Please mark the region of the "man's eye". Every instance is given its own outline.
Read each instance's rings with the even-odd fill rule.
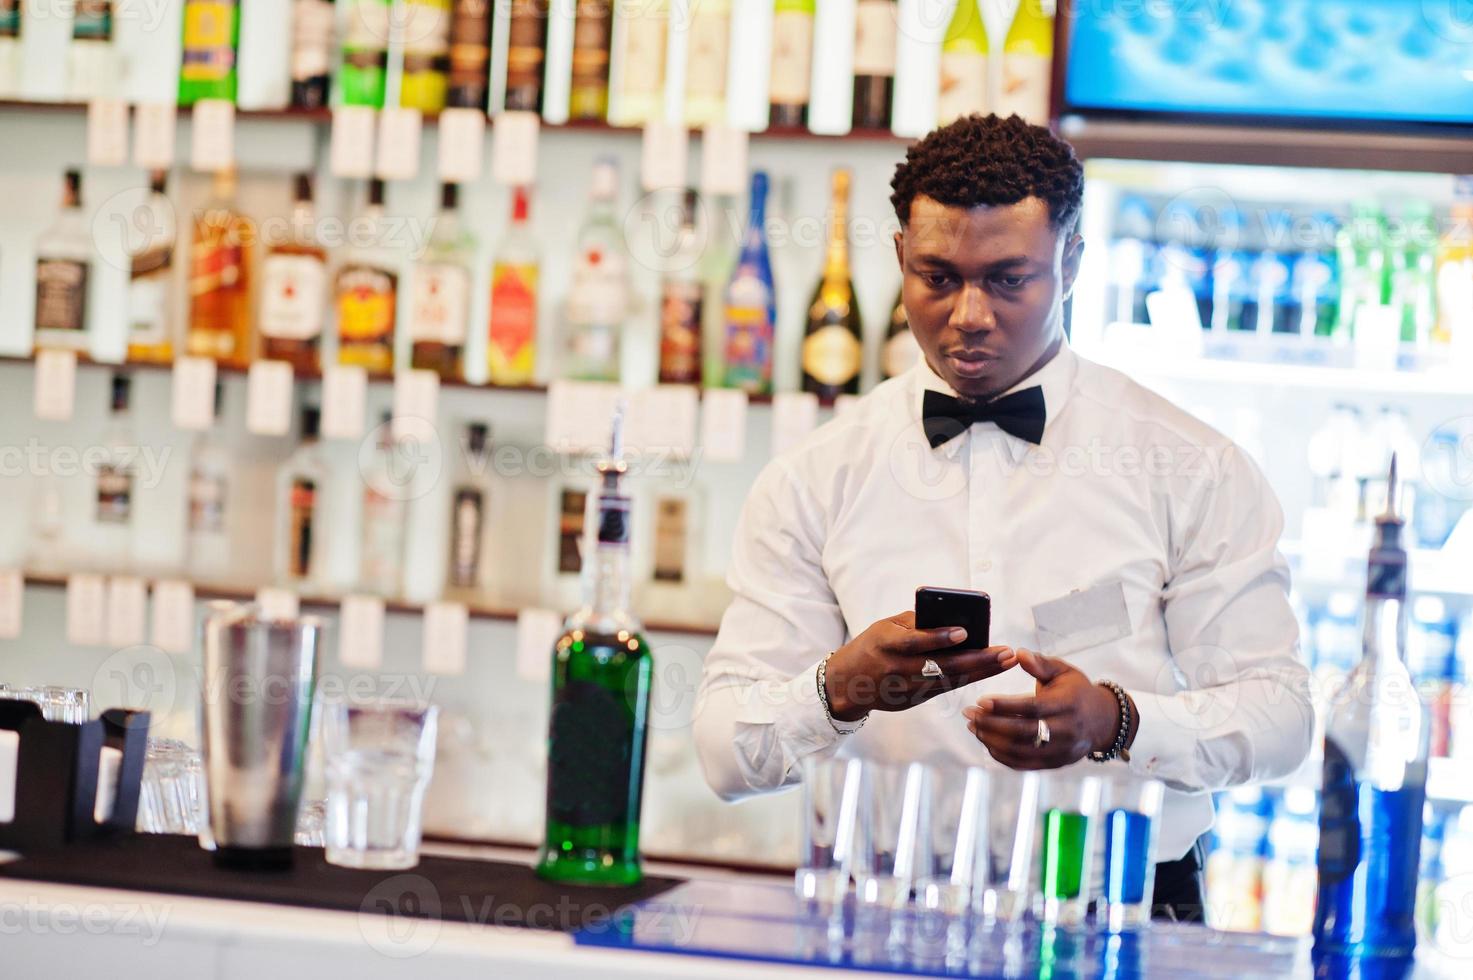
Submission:
[[[937,273],[932,272],[921,274],[921,278],[926,285],[932,288],[940,288],[945,286],[950,280],[950,275],[943,273]]]
[[[1011,289],[1019,289],[1028,284],[1030,277],[1018,275],[1020,276],[1007,276],[1001,277],[997,280],[1004,288]]]

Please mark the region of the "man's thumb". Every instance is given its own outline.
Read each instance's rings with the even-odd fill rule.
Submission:
[[[1045,656],[1030,650],[1018,649],[1018,663],[1027,673],[1036,679],[1042,684],[1046,685],[1057,677],[1073,669],[1063,660]]]

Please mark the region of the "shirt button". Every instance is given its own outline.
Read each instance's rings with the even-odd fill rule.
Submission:
[[[990,572],[994,564],[989,560],[985,560],[978,563],[977,568],[979,572]]]

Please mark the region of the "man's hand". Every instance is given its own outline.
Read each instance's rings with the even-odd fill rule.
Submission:
[[[1073,763],[1093,751],[1106,751],[1113,745],[1119,728],[1119,705],[1110,689],[1095,684],[1083,673],[1063,660],[1020,649],[1015,656],[1021,667],[1036,679],[1036,696],[988,697],[963,710],[970,731],[982,742],[997,761],[1013,769],[1024,770],[1057,768]],[[1045,720],[1051,734],[1048,743],[1037,745],[1039,718]]]
[[[875,623],[832,655],[826,668],[826,692],[834,719],[847,722],[859,721],[872,710],[899,711],[918,705],[938,695],[995,675],[1014,666],[1018,659],[1010,647],[998,646],[932,656],[935,651],[965,641],[966,629],[955,627],[925,630],[914,628],[914,613],[908,611]],[[921,672],[927,658],[935,659],[944,673],[938,677],[924,677]]]

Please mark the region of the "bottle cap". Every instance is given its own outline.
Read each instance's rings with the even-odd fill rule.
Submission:
[[[81,175],[79,170],[70,169],[65,172],[64,179],[64,195],[63,206],[78,207],[82,204],[81,193]]]
[[[384,181],[380,178],[372,178],[369,183],[368,192],[369,205],[380,206],[384,205],[385,195],[385,186]]]
[[[314,440],[319,436],[320,418],[320,409],[314,405],[307,405],[302,408],[301,423],[301,435],[304,442]]]
[[[447,211],[452,211],[456,209],[458,204],[458,185],[450,182],[442,183],[441,190],[441,209]]]
[[[164,169],[153,169],[150,174],[150,188],[152,193],[157,194],[164,194],[166,190],[168,171]]]
[[[125,373],[119,372],[113,374],[111,384],[111,409],[115,413],[128,411],[131,391],[131,376]]]
[[[309,203],[313,201],[313,183],[311,174],[303,172],[296,175],[294,179],[294,200],[299,203]]]
[[[530,192],[528,187],[524,185],[518,185],[513,190],[513,208],[512,221],[517,222],[526,222],[529,217],[529,204]]]
[[[475,455],[480,455],[484,453],[488,442],[489,428],[487,424],[482,422],[473,422],[466,425],[466,443],[467,451]]]

